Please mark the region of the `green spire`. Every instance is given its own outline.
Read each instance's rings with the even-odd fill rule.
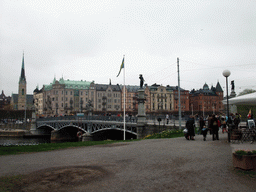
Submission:
[[[20,81],[26,81],[25,74],[24,61],[24,51],[23,53],[22,65],[21,72]]]

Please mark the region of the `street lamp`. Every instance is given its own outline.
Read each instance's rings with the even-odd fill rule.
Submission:
[[[228,126],[229,122],[229,105],[228,90],[228,77],[230,76],[231,72],[228,70],[224,70],[223,72],[223,76],[226,77],[226,87],[227,97],[226,95],[227,99],[227,118],[228,116],[227,123]],[[230,132],[228,129],[228,142],[230,142]]]

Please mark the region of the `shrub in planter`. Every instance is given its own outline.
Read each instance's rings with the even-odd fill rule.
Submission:
[[[245,170],[255,170],[256,172],[256,152],[254,149],[253,151],[247,150],[236,150],[234,154],[233,152],[233,166],[237,168],[239,168]]]

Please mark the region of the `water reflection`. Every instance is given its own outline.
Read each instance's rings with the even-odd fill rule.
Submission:
[[[51,143],[50,137],[35,138],[31,138],[15,137],[0,137],[0,146],[7,145],[29,145],[34,144],[47,143]]]

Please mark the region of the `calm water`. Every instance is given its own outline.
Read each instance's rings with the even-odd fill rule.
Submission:
[[[29,138],[17,137],[19,138],[13,137],[0,137],[0,146],[3,145],[26,145],[35,144],[46,143],[50,143],[51,141],[50,142],[50,137],[44,138]]]

